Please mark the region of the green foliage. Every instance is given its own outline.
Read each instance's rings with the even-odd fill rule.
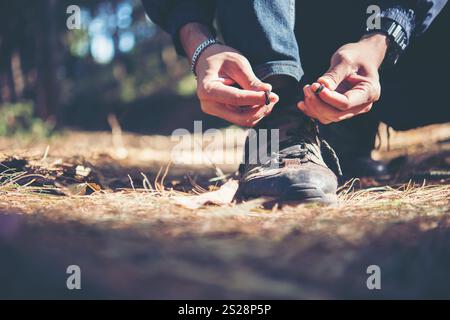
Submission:
[[[67,46],[68,46],[70,53],[74,56],[80,58],[82,58],[86,57],[89,52],[89,36],[87,31],[83,29],[84,30],[72,30],[71,32],[67,32],[66,37]]]
[[[189,73],[179,81],[176,90],[177,94],[181,96],[191,96],[195,95],[196,90],[197,86],[197,82],[194,76]]]
[[[33,103],[29,102],[25,102],[23,103],[7,104],[0,106],[0,136],[21,136],[44,137],[49,137],[54,129],[53,125],[33,116]]]

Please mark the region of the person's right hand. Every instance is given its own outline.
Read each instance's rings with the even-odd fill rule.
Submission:
[[[214,44],[204,50],[200,56],[196,66],[197,80],[197,94],[201,104],[202,111],[208,114],[219,117],[238,125],[242,126],[251,127],[255,125],[272,111],[274,105],[278,102],[279,98],[275,93],[270,93],[270,104],[266,106],[265,91],[272,91],[271,85],[260,81],[253,72],[250,64],[246,58],[234,49],[224,45],[218,44]]]

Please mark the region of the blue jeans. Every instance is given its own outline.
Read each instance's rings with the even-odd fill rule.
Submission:
[[[363,31],[365,15],[365,8],[361,5],[344,6],[335,4],[339,1],[328,1],[327,10],[323,12],[321,2],[288,0],[218,0],[217,9],[219,26],[226,43],[230,46],[239,50],[251,63],[257,76],[263,80],[273,75],[285,75],[293,78],[298,82],[302,80],[306,81],[305,76],[312,79],[313,76],[327,70],[330,57],[338,47],[347,42],[356,41]],[[343,18],[351,15],[353,19]]]
[[[315,80],[328,69],[331,56],[341,46],[347,43],[358,41],[365,30],[367,2],[345,0],[337,1],[252,0],[217,0],[218,21],[220,29],[226,43],[238,50],[250,61],[257,76],[263,80],[276,76],[288,77],[296,84],[288,90],[294,90],[300,100],[302,96],[300,87]],[[375,128],[380,120],[397,129],[402,130],[432,123],[440,123],[450,121],[449,100],[446,96],[449,87],[450,63],[450,52],[448,46],[442,45],[448,37],[446,29],[449,15],[448,5],[427,32],[413,43],[394,68],[381,73],[382,98],[368,115],[343,122],[350,126],[360,123],[362,128]]]

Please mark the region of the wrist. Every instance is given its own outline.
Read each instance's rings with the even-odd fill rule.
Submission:
[[[195,51],[192,56],[191,63],[191,70],[196,77],[198,76],[196,69],[198,63],[200,59],[200,56],[210,47],[217,44],[221,44],[218,40],[213,38],[210,38],[200,44]]]
[[[371,51],[375,56],[377,62],[379,67],[381,65],[387,53],[389,45],[389,39],[385,34],[377,32],[373,33],[371,33],[363,36],[360,40],[359,43],[361,43],[369,46]]]
[[[179,34],[181,43],[189,60],[191,60],[194,53],[200,44],[212,37],[212,33],[210,32],[209,28],[199,23],[189,23],[183,26],[180,30]]]

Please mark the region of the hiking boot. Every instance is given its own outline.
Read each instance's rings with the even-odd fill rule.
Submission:
[[[382,178],[388,176],[389,172],[386,165],[382,162],[372,159],[370,155],[365,156],[356,157],[348,158],[340,158],[342,166],[342,172],[346,179],[363,177]]]
[[[320,129],[322,135],[336,152],[339,158],[343,174],[346,179],[357,177],[367,177],[380,178],[385,176],[389,173],[386,165],[379,161],[371,159],[371,152],[374,147],[379,123],[368,114],[357,117],[356,118],[328,125],[321,126]]]
[[[240,181],[236,199],[241,200],[262,197],[271,197],[281,201],[316,202],[331,204],[337,202],[337,176],[340,172],[339,164],[334,152],[325,141],[321,140],[318,135],[318,128],[315,122],[300,112],[294,106],[287,108],[279,107],[263,120],[254,128],[250,130],[245,146],[245,159],[239,170],[240,176]],[[278,150],[273,150],[274,145],[278,140]]]

